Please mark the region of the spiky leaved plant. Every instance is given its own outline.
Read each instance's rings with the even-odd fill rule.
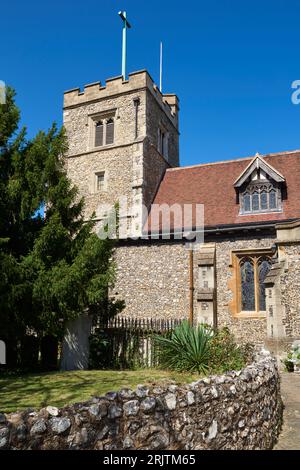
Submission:
[[[197,327],[193,327],[188,321],[184,320],[180,325],[176,327],[169,337],[167,336],[156,336],[156,341],[159,347],[159,362],[162,367],[179,371],[186,371],[197,372],[200,374],[204,374],[208,371],[209,367],[210,348],[209,347],[210,341],[212,334],[212,330],[205,325],[198,325]]]

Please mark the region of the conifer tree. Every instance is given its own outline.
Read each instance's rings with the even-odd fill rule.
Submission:
[[[79,198],[76,189],[67,177],[64,167],[64,159],[67,149],[67,140],[63,129],[58,130],[54,124],[48,132],[39,132],[33,140],[27,140],[25,129],[18,130],[20,114],[15,102],[14,90],[8,88],[5,104],[0,105],[0,310],[0,338],[17,338],[29,331],[34,331],[39,335],[52,334],[61,338],[67,322],[86,312],[94,315],[113,316],[122,306],[122,302],[115,302],[108,299],[107,293],[114,280],[114,266],[112,260],[114,241],[108,238],[104,240],[99,239],[93,231],[94,223],[92,219],[84,221],[84,200]],[[40,214],[41,206],[45,208],[45,215]]]

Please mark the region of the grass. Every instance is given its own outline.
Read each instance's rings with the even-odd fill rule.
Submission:
[[[198,374],[184,373],[154,369],[143,369],[133,371],[129,370],[120,371],[110,370],[75,371],[65,372],[57,372],[21,375],[9,376],[0,376],[0,412],[11,412],[28,408],[33,408],[38,409],[50,405],[60,407],[69,404],[88,400],[93,396],[99,396],[111,391],[116,391],[124,387],[135,388],[139,383],[150,384],[159,382],[174,381],[178,383],[189,383],[200,378]]]

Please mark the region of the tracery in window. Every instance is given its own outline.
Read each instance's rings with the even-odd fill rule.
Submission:
[[[269,256],[263,255],[262,256],[253,254],[254,255],[241,256],[237,256],[238,261],[237,288],[237,306],[239,312],[250,312],[254,313],[263,312],[266,310],[265,289],[264,281],[271,268],[271,260]]]
[[[261,311],[265,311],[266,309],[266,295],[264,281],[267,275],[271,268],[271,264],[270,259],[266,258],[260,258],[258,261],[258,272],[259,294],[259,310]]]
[[[245,258],[240,264],[241,291],[241,310],[246,311],[255,311],[255,285],[254,272],[253,261],[249,258]]]
[[[110,145],[114,143],[115,137],[115,120],[113,116],[107,116],[109,117],[102,116],[97,117],[92,117],[91,121],[93,128],[91,135],[92,143],[92,147],[101,147],[105,145]]]

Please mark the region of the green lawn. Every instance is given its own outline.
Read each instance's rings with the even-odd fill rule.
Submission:
[[[49,405],[61,407],[67,404],[84,401],[94,396],[99,396],[104,394],[109,391],[116,391],[122,388],[127,387],[134,388],[138,384],[144,383],[148,384],[173,380],[179,383],[190,382],[199,379],[198,375],[178,373],[174,372],[155,369],[143,369],[134,371],[117,371],[107,370],[59,372],[0,377],[0,412],[10,412],[24,409],[30,407],[38,409]]]

